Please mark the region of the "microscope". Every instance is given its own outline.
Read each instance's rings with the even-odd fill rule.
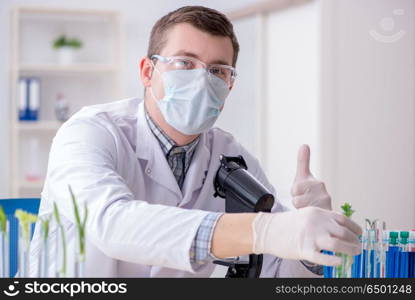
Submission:
[[[220,197],[225,199],[225,212],[230,213],[255,212],[270,212],[274,202],[274,197],[267,188],[248,172],[246,163],[242,156],[231,156],[219,155],[220,165],[218,170],[214,179],[214,188],[215,190],[214,197]],[[241,261],[237,259],[226,261],[215,260],[213,263],[229,267],[225,278],[257,278],[260,276],[263,259],[263,255],[249,254],[249,261]]]

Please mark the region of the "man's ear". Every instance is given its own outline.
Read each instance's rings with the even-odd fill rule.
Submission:
[[[145,88],[151,86],[151,79],[153,68],[151,61],[148,57],[143,57],[140,61],[139,65],[140,73],[141,80]]]

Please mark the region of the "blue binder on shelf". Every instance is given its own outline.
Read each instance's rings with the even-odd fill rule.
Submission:
[[[38,120],[39,109],[40,103],[40,81],[38,78],[28,77],[21,77],[19,80],[19,121],[34,121]]]

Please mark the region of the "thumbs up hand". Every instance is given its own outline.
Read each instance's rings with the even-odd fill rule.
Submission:
[[[331,198],[327,191],[323,182],[317,180],[312,174],[309,167],[310,163],[310,149],[308,145],[302,145],[299,150],[298,154],[297,171],[291,191],[293,198],[293,204],[297,209],[310,206],[322,208],[327,210],[331,210]]]

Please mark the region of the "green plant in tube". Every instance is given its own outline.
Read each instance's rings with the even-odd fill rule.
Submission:
[[[8,273],[7,269],[8,269],[7,263],[9,260],[9,238],[7,230],[8,230],[7,225],[7,217],[5,212],[2,206],[0,204],[0,251],[1,255],[0,260],[0,277],[9,277]]]
[[[4,233],[6,233],[7,227],[6,229],[7,225],[7,217],[4,210],[2,206],[0,206],[0,231]]]
[[[25,241],[27,246],[29,246],[30,242],[30,226],[37,221],[37,215],[29,213],[18,208],[15,212],[15,216],[19,221],[20,226],[23,230],[23,237]]]
[[[40,218],[42,230],[43,237],[44,241],[47,240],[49,233],[50,218],[49,216],[47,217]]]
[[[348,277],[348,271],[350,270],[351,266],[353,263],[353,257],[345,254],[335,254],[338,256],[342,258],[342,263],[341,265],[336,267],[337,275],[338,278],[343,278]],[[349,218],[351,218],[351,217],[355,211],[352,208],[351,204],[350,204],[346,202],[341,207],[343,215]]]
[[[63,226],[61,222],[59,213],[58,208],[55,202],[54,201],[53,207],[54,205],[54,216],[56,220],[58,226],[61,232],[62,242],[62,249],[63,253],[62,258],[62,269],[60,270],[61,276],[65,276],[66,274],[66,263],[67,257],[66,246],[66,242],[65,231]]]
[[[349,218],[352,216],[355,211],[353,210],[351,205],[350,204],[346,202],[347,203],[344,203],[341,207],[343,211],[343,215],[344,215]]]
[[[76,224],[78,230],[79,254],[82,256],[86,255],[85,254],[85,232],[86,222],[88,214],[88,212],[86,204],[85,203],[84,210],[84,217],[82,221],[80,216],[77,202],[74,194],[72,189],[70,185],[68,185],[69,190],[74,208],[74,212]]]

